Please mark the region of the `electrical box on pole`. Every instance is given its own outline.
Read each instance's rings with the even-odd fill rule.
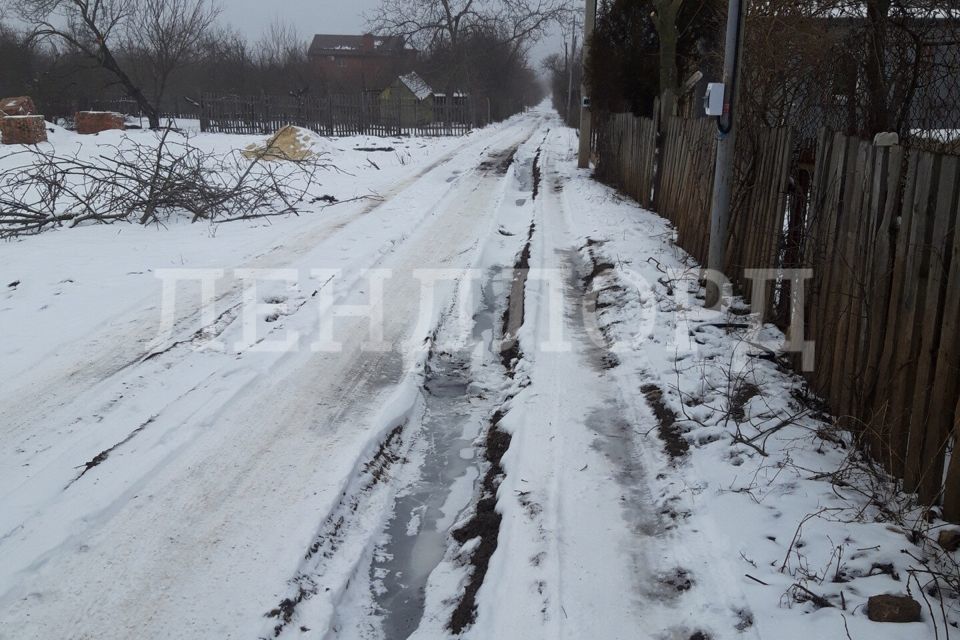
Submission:
[[[705,115],[713,117],[721,117],[724,113],[725,85],[722,83],[709,83],[704,97]]]

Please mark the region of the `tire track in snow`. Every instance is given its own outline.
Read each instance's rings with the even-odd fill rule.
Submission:
[[[315,604],[316,597],[322,594],[332,607],[334,618],[329,624],[333,634],[337,626],[335,613],[340,602],[345,598],[353,580],[363,579],[360,573],[379,542],[377,535],[387,524],[384,515],[370,516],[372,510],[387,515],[394,513],[398,480],[392,469],[407,462],[411,447],[424,437],[422,415],[443,374],[437,373],[446,366],[440,362],[449,355],[430,348],[418,392],[420,398],[409,414],[422,416],[412,423],[408,421],[390,431],[380,447],[392,437],[396,440],[388,447],[393,463],[383,472],[382,482],[368,483],[363,481],[365,474],[362,470],[351,480],[338,505],[325,519],[290,585],[287,595],[264,616],[275,621],[266,637],[279,637],[300,627],[314,628],[314,620],[323,619],[316,611],[326,607]],[[511,162],[522,141],[503,151],[492,153],[476,168],[482,181],[489,181],[488,207],[493,209],[494,197],[506,174],[505,163]],[[331,565],[350,565],[352,578],[345,583],[339,582]],[[433,333],[429,343],[434,344],[447,316],[443,315]]]
[[[305,553],[301,568],[290,582],[294,592],[280,601],[277,606],[266,613],[265,617],[276,621],[272,629],[273,637],[279,637],[294,620],[299,606],[305,601],[319,594],[321,588],[330,589],[322,584],[326,574],[324,567],[325,561],[333,558],[349,535],[357,535],[362,533],[353,515],[365,507],[364,503],[373,499],[380,486],[390,482],[392,467],[405,461],[405,454],[410,448],[410,435],[407,431],[409,421],[405,421],[392,428],[380,443],[375,454],[364,463],[357,476],[343,493],[340,501],[332,513],[328,515],[317,534]]]
[[[489,274],[483,302],[473,316],[473,337],[481,345],[470,358],[464,350],[432,350],[428,364],[423,396],[426,407],[418,437],[429,442],[414,478],[410,479],[394,504],[393,515],[384,530],[385,540],[373,549],[367,581],[359,574],[346,604],[354,608],[367,599],[363,591],[369,589],[374,593],[366,613],[345,616],[333,624],[329,639],[358,632],[362,628],[372,628],[363,637],[403,640],[412,636],[450,633],[450,626],[468,628],[476,617],[476,596],[484,582],[487,566],[496,549],[498,522],[496,489],[503,477],[502,457],[509,447],[510,436],[499,425],[519,384],[511,378],[519,361],[516,334],[522,323],[526,270],[532,226],[511,262],[517,269],[503,269],[500,257],[483,263]],[[487,174],[506,175],[512,165],[521,192],[538,188],[533,174],[540,173],[532,154],[519,161],[520,144],[493,157],[481,166]],[[530,210],[522,196],[511,203],[512,191],[500,204],[499,240],[487,239],[499,245],[511,245],[515,242],[501,239],[519,235],[503,226],[516,227],[517,221],[507,219],[520,213],[525,221]],[[472,501],[461,483],[478,474]],[[461,459],[463,447],[472,451],[468,457],[474,462],[466,463]],[[504,387],[514,389],[501,398]]]
[[[592,343],[582,326],[583,272],[567,262],[572,256],[558,181],[554,181],[556,151],[545,143],[538,165],[541,175],[535,218],[538,231],[531,246],[530,266],[551,273],[561,269],[568,278],[555,282],[540,275],[527,286],[529,326],[521,332],[521,344],[529,353],[521,371],[530,378],[530,385],[516,397],[502,426],[514,436],[505,465],[507,475],[499,489],[498,510],[503,514],[497,552],[491,560],[485,586],[478,593],[477,624],[464,637],[524,637],[535,640],[591,637],[632,637],[643,624],[633,612],[637,596],[631,585],[638,559],[625,551],[642,545],[654,517],[643,488],[646,474],[641,458],[635,461],[634,420],[626,416],[604,377],[604,353],[588,348]],[[562,335],[555,332],[562,316]]]
[[[45,393],[35,398],[14,397],[18,405],[8,413],[0,411],[0,416],[11,418],[3,421],[5,438],[14,437],[15,428],[50,420],[53,414],[69,407],[63,398],[82,398],[107,385],[118,385],[124,380],[137,378],[137,366],[158,356],[153,352],[193,343],[200,314],[199,310],[176,321],[181,333],[170,346],[130,355],[133,346],[139,351],[155,333],[153,323],[157,312],[152,295],[134,304],[121,316],[105,319],[112,327],[109,338],[102,340],[106,348],[82,355],[73,369],[64,369],[63,364],[52,374],[56,379],[44,378],[29,385],[34,389],[58,388],[61,392],[53,396]],[[321,220],[317,226],[283,243],[275,245],[239,264],[235,268],[269,268],[285,265],[378,210],[389,206],[393,200],[417,185],[420,180],[465,154],[476,154],[478,158],[516,134],[517,122],[502,127],[490,136],[468,141],[466,149],[460,147],[452,149],[411,175],[390,186],[381,200],[372,202],[343,218]],[[239,285],[234,284],[217,296],[216,305],[234,306],[242,292]],[[117,340],[116,325],[130,326],[136,335]],[[461,172],[448,183],[447,192],[455,188],[468,172]],[[190,327],[185,332],[180,327]]]
[[[485,581],[490,562],[498,546],[502,515],[497,510],[498,490],[506,474],[502,461],[512,442],[512,435],[501,427],[501,422],[509,410],[508,405],[514,398],[510,395],[491,417],[485,438],[483,453],[487,468],[481,483],[480,496],[473,515],[467,522],[452,532],[453,539],[462,545],[478,540],[469,555],[469,562],[474,568],[448,624],[449,631],[458,635],[476,622],[477,610],[477,596]],[[536,229],[535,222],[531,221],[526,241],[514,265],[512,282],[502,319],[501,342],[499,349],[500,360],[507,378],[516,379],[518,365],[523,359],[518,334],[524,323],[526,304],[525,300],[532,240]],[[533,195],[535,200],[539,186],[539,149],[533,165],[534,184]],[[519,381],[520,388],[525,385],[525,381]]]
[[[159,361],[166,365],[178,362],[191,354],[182,351],[218,339],[240,316],[242,302],[237,299],[244,294],[239,282],[229,282],[229,288],[218,296],[216,302],[218,306],[228,305],[212,324],[196,330],[190,330],[166,345],[128,359],[111,369],[93,387],[121,386],[126,388],[116,397],[129,397],[137,387],[145,387],[156,373],[150,370],[148,377],[139,366],[149,362]],[[350,215],[345,221],[340,221],[333,231],[337,232],[378,209],[389,205],[392,198],[412,187],[422,178],[451,161],[464,151],[455,149],[447,153],[412,176],[392,188],[389,195],[384,201],[372,203],[362,210]],[[279,245],[265,255],[279,251],[284,255],[296,255],[331,235],[329,225],[321,225],[321,231],[297,239],[296,246]],[[499,132],[491,139],[481,140],[479,153],[499,158],[515,154],[516,144],[505,151],[488,152],[504,140],[514,138],[517,132],[508,127]],[[177,328],[195,326],[202,311],[198,310],[177,320]],[[470,172],[464,172],[457,175],[455,180],[448,182],[444,191],[434,197],[440,197],[456,188]],[[311,299],[305,296],[287,316],[299,311]],[[89,396],[89,388],[71,393],[70,397],[85,398]],[[246,263],[246,268],[261,264],[262,255]],[[396,252],[401,247],[399,243],[389,249],[389,253]],[[408,232],[401,240],[408,238]],[[125,381],[131,381],[129,387]]]
[[[192,416],[186,426],[180,421],[171,421],[162,416],[159,420],[166,420],[165,427],[171,431],[181,430],[175,437],[175,445],[168,444],[168,435],[155,429],[140,431],[141,435],[148,432],[155,433],[150,442],[137,448],[137,455],[148,454],[155,460],[159,460],[154,467],[137,467],[135,458],[128,459],[122,468],[111,474],[111,483],[98,482],[84,498],[90,498],[97,503],[98,510],[93,517],[82,520],[84,526],[71,533],[69,539],[62,540],[59,545],[51,546],[43,553],[43,561],[48,569],[56,563],[82,564],[81,556],[71,557],[69,544],[91,536],[93,529],[98,539],[107,536],[119,526],[125,526],[129,521],[139,522],[142,518],[137,516],[137,508],[126,508],[131,497],[136,497],[137,491],[146,487],[148,483],[156,483],[151,479],[161,475],[168,481],[172,482],[165,470],[169,468],[177,468],[176,474],[192,473],[198,475],[207,473],[204,468],[208,462],[213,467],[223,466],[211,460],[198,459],[191,452],[195,447],[194,438],[204,438],[203,451],[209,450],[212,442],[219,434],[207,435],[215,425],[219,428],[221,414],[228,413],[231,406],[237,406],[238,400],[235,394],[231,395],[221,388],[214,402],[218,405],[222,404],[223,408],[202,408],[197,410],[203,412],[202,424],[194,423]],[[382,389],[397,381],[392,376],[401,374],[399,362],[395,368],[390,358],[356,362],[356,367],[343,367],[348,372],[343,376],[350,379],[341,385],[336,394],[327,395],[324,399],[330,402],[322,406],[334,405],[329,419],[337,423],[349,420],[351,415],[358,415],[365,410],[358,396],[369,394],[373,390]],[[454,192],[465,194],[458,202],[445,190],[440,200],[449,202],[438,208],[427,202],[423,204],[425,227],[434,231],[446,232],[450,227],[450,242],[459,246],[465,237],[474,231],[474,226],[469,224],[458,209],[466,199],[480,200],[483,194],[473,195],[476,190],[471,172],[464,172],[453,185]],[[402,240],[386,248],[378,248],[375,263],[363,266],[374,266],[387,257],[396,256],[400,261],[423,255],[424,246],[429,246],[429,240],[422,231],[415,229],[406,232]],[[263,433],[276,433],[278,438],[294,435],[301,426],[299,421],[291,419],[291,415],[284,415],[285,419],[274,422],[269,414],[258,411],[257,415],[268,418],[257,427],[263,426]],[[276,447],[266,444],[261,448],[259,443],[268,441],[251,430],[243,439],[245,445],[250,447],[249,457],[266,459]],[[201,514],[194,514],[189,517],[197,529],[197,533],[189,532],[186,537],[198,537],[207,536],[206,529],[213,528],[213,522]],[[292,360],[298,363],[305,358],[292,356],[279,359],[275,366],[263,367],[253,362],[255,370],[263,369],[263,374],[279,375],[289,371],[289,367],[282,368],[278,365]],[[158,357],[150,362],[150,371],[160,372],[163,368],[180,362],[179,354],[171,352],[167,357]],[[508,136],[512,140],[528,132],[529,126],[511,128],[497,135],[495,141]],[[263,386],[246,381],[236,389],[237,393],[255,394],[263,392]],[[230,489],[208,478],[204,478],[216,492],[223,493],[230,499]],[[223,376],[233,376],[244,367],[236,363],[234,358],[230,357],[229,370]],[[250,468],[255,471],[262,471],[262,464],[244,462],[243,465],[234,465],[235,470]],[[229,512],[221,506],[213,509],[219,513],[214,517],[229,518]],[[303,389],[307,411],[311,409],[309,389]],[[158,495],[155,502],[170,502],[168,496]],[[441,264],[457,262],[452,258],[440,258]],[[178,383],[178,376],[165,375],[165,379]],[[182,470],[188,464],[196,463],[196,470]],[[313,378],[302,380],[292,380],[302,386]],[[61,500],[57,506],[66,508],[72,506]],[[121,599],[112,593],[108,593],[112,602]],[[178,503],[186,498],[173,497],[173,502]],[[125,491],[119,491],[121,483],[129,488]],[[139,512],[146,514],[153,508],[149,507]],[[417,243],[411,244],[406,241],[414,237]],[[213,535],[220,539],[220,531],[214,531]],[[197,403],[203,397],[197,396],[192,402]],[[221,358],[216,354],[210,354],[209,358]],[[426,187],[430,187],[438,180],[434,179]],[[82,458],[89,461],[91,453]],[[187,362],[196,360],[192,357],[183,361]],[[117,514],[122,514],[123,518],[113,518]],[[303,469],[307,473],[311,473],[313,469]],[[243,484],[250,484],[252,480],[248,479]],[[13,600],[5,600],[0,603],[5,604]],[[56,624],[54,620],[49,620],[50,625]],[[232,415],[235,420],[242,416]],[[115,488],[119,495],[113,496]],[[140,375],[146,375],[145,371],[140,371]],[[476,227],[482,227],[482,220]],[[483,143],[491,143],[490,138]],[[427,260],[426,264],[432,264],[431,260]],[[154,447],[154,451],[149,451],[149,447]],[[231,470],[229,478],[235,474]],[[231,383],[230,390],[236,386]],[[419,257],[421,265],[424,259]]]
[[[712,525],[700,519],[693,530],[683,524],[690,513],[683,508],[697,500],[703,488],[689,467],[692,463],[674,397],[675,381],[650,372],[657,371],[652,363],[664,348],[661,335],[648,325],[658,313],[665,313],[670,331],[686,333],[672,284],[654,276],[645,278],[606,246],[607,241],[597,233],[618,234],[624,221],[599,209],[580,217],[585,204],[599,201],[594,195],[560,189],[559,205],[567,235],[568,258],[583,277],[575,286],[583,289],[598,351],[606,351],[615,344],[629,347],[610,359],[599,354],[590,358],[602,378],[607,380],[616,411],[624,421],[622,430],[597,429],[605,436],[617,436],[603,449],[615,467],[615,477],[623,487],[622,519],[634,536],[626,550],[632,571],[629,576],[633,602],[632,612],[643,621],[644,628],[657,637],[685,639],[734,638],[757,638],[752,616],[742,592],[731,583],[724,542],[712,536]]]
[[[100,452],[89,461],[84,464],[82,469],[79,474],[63,488],[67,490],[83,477],[87,472],[103,463],[114,451],[128,443],[137,435],[156,421],[157,415],[153,415],[129,434],[122,440],[107,449]]]

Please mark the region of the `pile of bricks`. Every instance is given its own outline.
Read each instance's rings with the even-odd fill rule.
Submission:
[[[42,115],[35,115],[36,109],[31,97],[22,96],[0,99],[0,134],[4,145],[23,144],[32,145],[47,141],[47,133],[46,124]]]
[[[6,98],[0,100],[0,110],[3,116],[17,116],[32,115],[36,114],[36,108],[31,98],[26,96]]]
[[[94,134],[110,130],[123,130],[125,127],[125,117],[121,114],[110,112],[81,111],[77,113],[75,117],[76,133],[85,135]]]
[[[3,117],[0,121],[0,133],[4,145],[21,144],[32,145],[47,141],[47,129],[43,115],[20,115]]]

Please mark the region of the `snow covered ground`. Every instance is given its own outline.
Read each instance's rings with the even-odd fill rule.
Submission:
[[[947,637],[959,615],[955,601],[930,598],[920,623],[880,624],[868,620],[863,606],[872,594],[910,592],[923,602],[923,587],[907,572],[917,548],[908,529],[886,518],[861,494],[828,481],[850,453],[789,372],[762,358],[747,338],[774,344],[783,337],[768,328],[750,334],[731,327],[730,314],[702,311],[695,265],[673,245],[669,225],[575,170],[576,135],[543,107],[461,138],[376,140],[349,138],[329,141],[330,158],[342,171],[325,176],[322,190],[342,201],[373,193],[379,198],[346,203],[288,219],[147,229],[128,224],[57,230],[0,247],[0,638],[160,638],[539,639],[908,638]],[[120,132],[84,139],[59,129],[50,138],[57,149],[115,143]],[[200,135],[193,142],[211,149],[243,148],[255,137]]]

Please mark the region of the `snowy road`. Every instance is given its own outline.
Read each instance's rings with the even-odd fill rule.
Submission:
[[[22,384],[4,389],[4,447],[0,588],[5,634],[16,628],[18,637],[251,637],[266,625],[263,614],[275,606],[317,530],[385,434],[414,409],[418,374],[402,362],[400,344],[421,343],[432,332],[432,316],[420,321],[420,283],[411,276],[416,269],[462,269],[471,265],[482,239],[497,231],[492,222],[509,177],[497,165],[539,128],[542,117],[532,116],[485,133],[390,191],[385,201],[329,226],[322,224],[248,266],[292,269],[294,281],[267,296],[286,298],[284,315],[274,324],[259,318],[259,330],[288,335],[300,328],[307,337],[324,305],[365,304],[365,269],[392,270],[395,274],[383,295],[383,341],[398,348],[363,352],[370,322],[361,317],[342,319],[333,335],[344,347],[336,354],[307,348],[259,350],[256,345],[219,352],[178,346],[144,362],[144,347],[156,334],[158,300],[150,297],[109,321],[110,330],[84,337],[53,365],[20,377]],[[243,343],[243,319],[230,312],[243,293],[236,285],[217,298],[219,340],[231,345]],[[172,345],[194,335],[196,318],[182,317]],[[333,269],[340,274],[311,280],[311,271]]]
[[[476,138],[391,188],[384,202],[311,228],[244,264],[226,270],[200,340],[203,312],[182,313],[166,343],[156,344],[159,301],[149,295],[109,320],[109,331],[95,331],[69,345],[50,367],[39,363],[5,394],[4,442],[17,442],[3,468],[1,603],[6,629],[19,629],[17,637],[219,637],[445,637],[454,631],[509,638],[519,619],[542,616],[541,637],[579,637],[600,620],[610,627],[608,637],[627,637],[635,624],[631,575],[639,542],[626,521],[595,520],[601,531],[564,524],[604,501],[618,503],[616,485],[570,494],[563,470],[588,464],[613,476],[634,463],[591,452],[589,433],[557,439],[550,425],[576,420],[614,400],[594,376],[568,377],[586,364],[581,348],[553,355],[542,381],[523,370],[533,360],[498,344],[505,330],[533,334],[554,310],[531,303],[536,315],[524,317],[525,284],[513,275],[516,261],[533,250],[541,268],[572,268],[551,253],[565,245],[563,207],[542,176],[553,164],[548,114],[534,112]],[[485,498],[490,517],[504,466],[490,459],[490,431],[504,424],[530,423],[503,464],[520,451],[518,471],[536,461],[528,481],[508,473],[508,485],[527,501],[524,513],[477,537],[458,534]],[[279,318],[256,317],[251,341],[236,267],[287,270],[260,276],[254,304],[283,303]],[[343,316],[330,326],[340,351],[318,351],[311,346],[318,319],[336,307]],[[530,383],[550,392],[513,410],[511,403]],[[370,350],[372,316],[382,318],[376,341],[389,346]],[[606,531],[621,542],[597,546],[591,538]],[[507,599],[494,616],[487,610],[496,594]],[[262,348],[301,335],[293,348]],[[541,409],[548,422],[521,417]],[[198,348],[211,340],[227,349]],[[649,508],[640,496],[636,517]],[[495,547],[491,558],[474,547]],[[624,422],[610,413],[611,429]],[[577,624],[560,624],[571,613]]]
[[[719,316],[695,310],[699,285],[662,220],[621,200],[574,168],[575,135],[550,110],[538,109],[454,141],[412,142],[387,172],[360,154],[355,173],[332,175],[330,184],[348,194],[376,190],[382,200],[350,203],[295,220],[210,231],[81,229],[49,234],[11,247],[0,277],[15,281],[0,304],[3,385],[0,398],[0,638],[301,638],[371,640],[470,638],[478,640],[805,638],[804,625],[784,625],[775,603],[794,578],[772,569],[785,551],[771,531],[792,534],[796,516],[831,499],[830,488],[791,483],[772,508],[730,488],[751,451],[724,443],[728,415],[714,409],[732,384],[709,367],[721,361],[746,368],[769,401],[763,408],[739,407],[746,419],[787,408],[794,382],[770,365],[745,356],[737,338],[715,328]],[[823,638],[844,627],[829,612],[811,616]],[[76,260],[49,265],[76,240],[85,243]],[[784,497],[793,491],[809,502],[789,508]],[[774,586],[743,578],[744,571],[758,574]],[[168,285],[180,277],[175,306]],[[686,415],[686,432],[670,428]]]

